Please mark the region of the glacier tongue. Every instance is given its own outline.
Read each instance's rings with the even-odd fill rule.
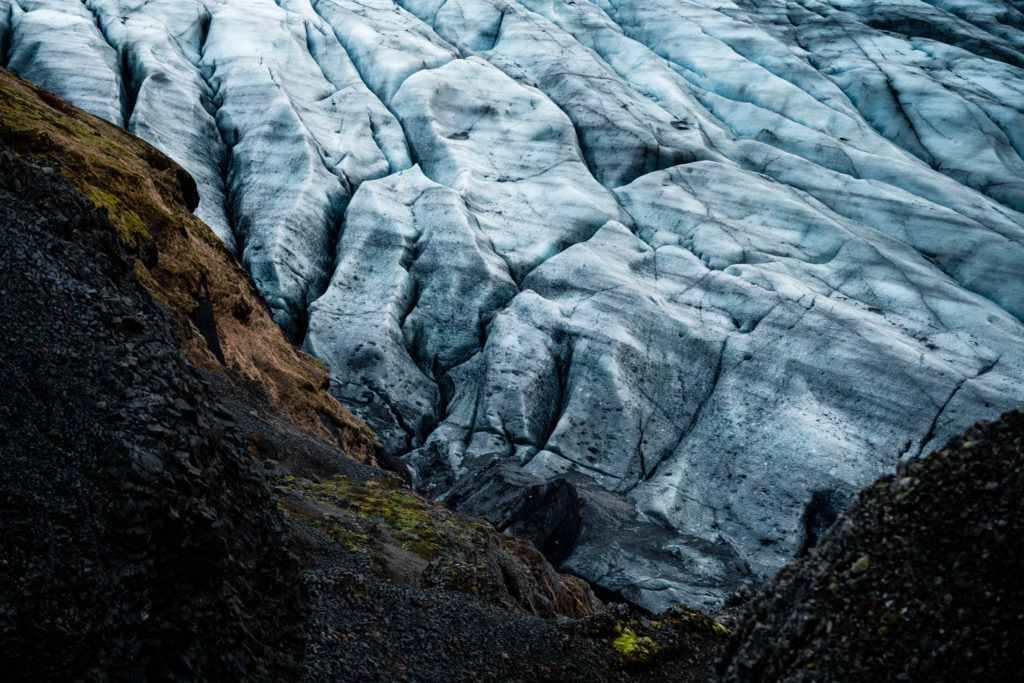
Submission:
[[[869,1],[771,0],[91,0],[0,0],[0,50],[5,66],[104,118],[125,126],[178,160],[197,180],[200,214],[252,273],[282,325],[332,369],[332,391],[371,425],[388,451],[404,457],[420,490],[533,539],[564,567],[655,611],[678,602],[711,606],[740,584],[766,576],[811,544],[856,488],[981,419],[1024,402],[1024,14],[1004,0]]]

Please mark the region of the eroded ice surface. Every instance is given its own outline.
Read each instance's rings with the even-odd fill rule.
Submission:
[[[251,271],[284,327],[331,367],[333,391],[372,425],[386,449],[405,458],[420,489],[532,539],[562,566],[654,610],[679,602],[710,606],[742,582],[763,578],[814,541],[855,489],[976,421],[1024,403],[1024,18],[1015,3],[997,0],[877,1],[859,0],[134,0],[0,0],[0,48],[5,66],[154,143],[184,165],[198,181],[202,216]]]

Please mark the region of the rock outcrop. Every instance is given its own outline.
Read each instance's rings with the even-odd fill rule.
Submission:
[[[4,144],[0,149],[0,285],[4,301],[0,321],[5,346],[0,371],[0,518],[0,584],[0,666],[10,680],[222,680],[296,675],[302,654],[301,626],[309,609],[302,600],[299,562],[285,551],[285,529],[273,506],[273,500],[248,451],[249,438],[218,399],[209,379],[179,352],[172,313],[148,294],[133,277],[132,264],[105,215],[50,168],[19,161]]]

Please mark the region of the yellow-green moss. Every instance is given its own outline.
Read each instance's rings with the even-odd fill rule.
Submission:
[[[637,618],[621,619],[610,613],[599,614],[579,622],[578,628],[583,636],[596,641],[608,643],[611,667],[635,671],[644,671],[661,662],[693,650],[701,641],[722,642],[729,636],[729,629],[696,609],[680,606],[650,621]]]
[[[624,661],[634,662],[640,660],[646,660],[658,652],[660,648],[655,641],[648,637],[638,635],[631,627],[619,625],[616,629],[618,636],[613,640],[612,645]]]
[[[853,574],[859,574],[868,570],[870,566],[870,560],[869,556],[865,554],[860,556],[855,562],[851,564],[849,571]]]
[[[360,484],[353,482],[348,476],[338,475],[320,483],[289,476],[279,480],[278,485],[286,490],[298,492],[319,502],[360,517],[378,525],[389,534],[405,549],[427,560],[433,559],[441,554],[447,536],[464,533],[465,529],[435,504],[407,491],[391,489],[374,480]]]
[[[150,241],[152,237],[145,227],[140,217],[133,211],[127,208],[118,197],[97,187],[89,187],[88,196],[96,205],[108,208],[108,214],[114,224],[125,231],[122,235],[122,239],[139,235]]]
[[[364,555],[368,561],[372,561],[372,555],[369,548],[369,536],[343,523],[339,518],[330,516],[319,516],[306,509],[286,500],[278,500],[278,509],[288,516],[306,523],[312,526],[322,533],[332,542],[341,544],[348,548]]]

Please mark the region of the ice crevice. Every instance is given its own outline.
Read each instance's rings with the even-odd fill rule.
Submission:
[[[221,126],[219,114],[220,104],[220,96],[201,64],[206,45],[211,17],[205,11],[200,17],[200,37],[195,60],[192,64],[206,89],[207,99],[210,105],[209,114],[213,120],[216,133],[215,145],[222,151],[219,159],[215,159],[219,178],[220,202],[225,223],[225,234],[221,236],[237,259],[244,248],[244,235],[239,234],[234,217],[234,199],[232,195],[230,179],[230,170],[232,166],[232,156],[233,140],[226,136],[226,132]]]
[[[933,419],[930,424],[926,433],[920,442],[920,445],[917,456],[925,455],[925,449],[929,447],[933,442],[937,425],[949,406],[957,395],[964,387],[967,383],[978,380],[993,370],[1002,358],[998,356],[996,359],[985,364],[982,368],[972,375],[961,378],[955,385],[950,393],[938,408]],[[903,450],[906,452],[909,448]]]
[[[401,126],[401,122],[395,115],[387,101],[381,98],[379,91],[373,89],[362,72],[359,60],[353,58],[345,41],[345,34],[337,29],[319,8],[320,2],[316,0],[308,0],[310,8],[315,15],[334,36],[346,59],[351,65],[352,69],[364,88],[369,92],[373,92],[382,106],[386,108],[391,117]],[[415,161],[410,158],[411,153],[403,130],[400,148],[397,152],[393,151],[394,141],[385,141],[381,136],[382,131],[378,129],[372,115],[369,119],[373,140],[385,155],[388,160],[390,171],[397,172],[409,167]],[[307,34],[312,27],[307,25]],[[330,79],[324,71],[325,78]],[[309,53],[314,54],[312,48]]]
[[[6,68],[9,60],[9,53],[13,16],[16,6],[19,11],[23,11],[17,4],[17,0],[0,0],[0,67]]]
[[[108,34],[100,15],[88,0],[82,0],[82,6],[92,14],[93,21],[100,36],[118,56],[119,69],[116,74],[118,78],[120,95],[119,99],[121,112],[120,119],[114,123],[128,129],[132,110],[134,109],[137,92],[132,86],[134,80],[131,59],[127,50],[117,45]]]
[[[722,372],[722,368],[728,337],[721,343],[721,348],[707,391],[701,399],[689,420],[687,425],[682,429],[675,446],[670,450],[673,452],[678,449],[679,445],[693,429],[700,419],[702,411],[716,390]],[[651,471],[649,476],[643,478],[646,480],[654,477],[657,473],[658,468],[665,459],[661,458]]]
[[[115,123],[129,129],[132,115],[138,94],[138,84],[146,76],[134,73],[137,67],[136,61],[130,53],[131,45],[119,45],[113,40],[101,14],[90,0],[82,0],[83,6],[91,12],[96,26],[100,34],[107,43],[117,54],[120,67],[118,73],[120,88],[121,119]]]
[[[551,409],[546,421],[548,426],[542,439],[536,444],[538,452],[550,450],[560,457],[566,457],[557,451],[549,448],[556,430],[567,408],[571,392],[570,371],[572,365],[573,349],[571,341],[567,340],[558,345],[558,353],[553,357],[556,383],[554,394],[549,401]]]

